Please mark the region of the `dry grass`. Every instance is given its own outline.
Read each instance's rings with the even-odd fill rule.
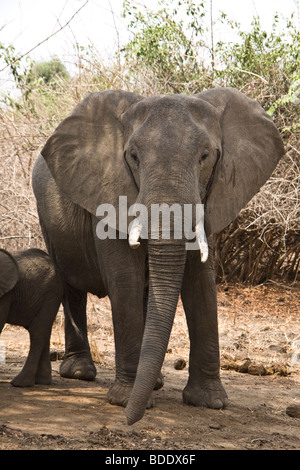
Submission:
[[[0,239],[1,247],[14,251],[31,247],[39,247],[43,244],[36,209],[35,201],[32,193],[31,184],[31,177],[32,169],[37,153],[41,136],[37,129],[37,124],[24,119],[21,121],[14,116],[0,111],[0,127],[1,131],[0,144],[0,177],[1,181],[0,194]]]

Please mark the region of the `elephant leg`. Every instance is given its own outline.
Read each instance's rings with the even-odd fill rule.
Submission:
[[[96,370],[91,355],[87,334],[87,319],[86,314],[87,296],[87,292],[82,292],[68,285],[65,285],[64,298],[63,302],[65,317],[65,356],[60,368],[60,374],[62,377],[93,381],[96,375]]]
[[[126,406],[129,397],[132,389],[136,374],[140,352],[144,326],[141,315],[143,302],[143,297],[137,293],[134,289],[125,288],[121,288],[116,292],[111,292],[110,296],[114,329],[115,347],[115,363],[116,371],[115,380],[108,392],[108,399],[110,403],[115,405]]]
[[[49,348],[52,326],[56,316],[61,301],[52,301],[49,299],[45,298],[44,303],[38,313],[27,328],[30,336],[30,349],[24,366],[20,373],[11,381],[12,385],[21,387],[32,386],[36,384],[50,385],[51,381],[51,368]]]
[[[10,305],[10,294],[5,294],[0,300],[0,335],[1,333],[3,328],[6,322],[8,321]]]
[[[21,371],[11,382],[11,384],[17,387],[28,387],[37,384],[50,385],[52,380],[51,375],[51,369],[49,345],[50,339],[50,332],[42,338],[38,339],[35,333],[30,332],[30,350],[24,366]]]
[[[11,384],[17,387],[30,387],[35,385],[35,379],[38,367],[39,360],[40,358],[41,352],[43,348],[44,341],[38,340],[37,341],[35,335],[30,334],[30,349],[25,363],[22,369],[18,375],[11,381]],[[45,384],[51,383],[51,371],[50,374],[50,380],[48,379]]]
[[[213,266],[212,246],[210,242],[210,255],[208,260],[205,264],[201,263],[198,251],[189,251],[188,253],[182,289],[182,300],[186,316],[189,331],[190,341],[189,378],[188,382],[183,392],[183,399],[185,403],[196,406],[203,406],[218,409],[223,408],[228,402],[226,393],[221,383],[220,376],[220,367],[217,310],[217,301],[215,277]]]
[[[35,378],[35,384],[41,384],[46,385],[51,384],[52,380],[52,373],[50,355],[50,341],[51,331],[47,340],[46,338],[46,340],[44,346],[42,350]]]

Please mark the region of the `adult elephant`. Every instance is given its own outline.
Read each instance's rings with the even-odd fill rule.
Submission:
[[[116,378],[108,394],[111,403],[125,406],[128,425],[141,419],[147,406],[152,406],[152,392],[160,374],[180,293],[188,323],[190,342],[189,379],[183,393],[184,402],[219,409],[226,405],[227,397],[220,380],[216,290],[213,266],[213,251],[210,236],[229,224],[269,177],[284,152],[280,136],[272,121],[259,104],[232,88],[217,88],[191,96],[177,95],[163,95],[145,98],[134,93],[121,91],[106,91],[91,94],[76,106],[72,113],[60,124],[47,142],[36,162],[33,175],[33,186],[42,228],[47,246],[64,279],[66,298],[74,321],[66,315],[66,357],[60,370],[63,376],[92,380],[96,376],[87,340],[86,313],[87,291],[101,297],[108,295],[111,302],[114,328],[116,359]],[[118,211],[120,196],[126,196],[128,205],[141,204],[149,210],[155,204],[195,206],[205,202],[205,231],[209,241],[208,261],[203,217],[193,218],[193,226],[201,250],[186,250],[186,240],[173,236],[166,239],[161,232],[139,238],[142,229],[140,217],[134,220],[129,238],[124,233],[124,217],[108,218],[107,237],[99,237],[99,204],[110,204]]]

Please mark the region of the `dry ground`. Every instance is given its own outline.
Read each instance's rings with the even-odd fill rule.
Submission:
[[[60,361],[52,362],[53,382],[52,386],[38,386],[23,389],[11,387],[10,381],[22,367],[28,350],[28,335],[24,329],[7,325],[0,338],[6,343],[6,364],[0,364],[0,450],[71,450],[118,450],[123,449],[198,450],[261,449],[300,450],[300,417],[287,415],[286,408],[291,405],[300,405],[300,348],[299,284],[290,286],[272,283],[268,285],[258,287],[230,286],[225,291],[224,286],[219,286],[219,314],[222,378],[230,400],[228,408],[220,411],[190,407],[182,403],[181,392],[187,380],[189,343],[183,310],[179,303],[171,338],[163,369],[165,384],[162,390],[156,392],[156,408],[147,411],[143,420],[130,427],[126,425],[123,409],[106,403],[106,392],[114,377],[114,358],[113,335],[109,301],[89,297],[89,323],[90,341],[98,371],[96,380],[91,383],[61,378],[58,373]],[[60,311],[54,324],[50,349],[60,350],[64,349],[63,317]],[[174,370],[174,360],[181,358],[187,362],[187,366],[181,370]],[[236,371],[249,358],[245,373]]]

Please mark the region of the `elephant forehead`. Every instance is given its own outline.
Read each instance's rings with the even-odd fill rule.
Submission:
[[[150,115],[164,118],[167,116],[182,115],[194,114],[195,112],[201,115],[212,115],[214,112],[214,107],[208,103],[193,96],[182,95],[178,94],[179,95],[159,95],[143,99],[134,105],[134,109],[136,117],[145,117]]]
[[[205,137],[212,128],[218,128],[218,124],[219,120],[215,108],[208,103],[193,96],[179,95],[157,95],[157,96],[146,98],[140,101],[133,106],[126,115],[131,132],[140,129],[136,136],[143,134],[147,132],[150,138],[154,138],[163,134],[171,136],[172,133],[180,133],[181,137],[188,137],[193,136],[199,138]]]

